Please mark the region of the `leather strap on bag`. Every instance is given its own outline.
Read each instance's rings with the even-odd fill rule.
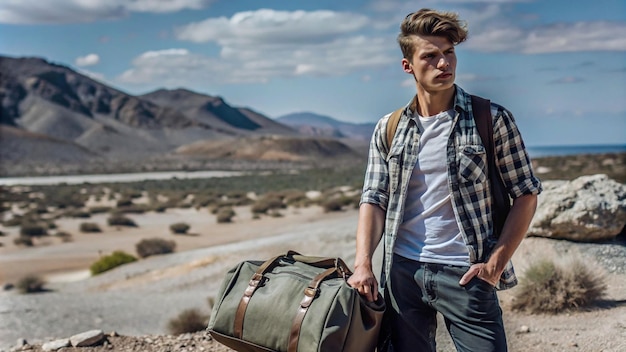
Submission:
[[[341,258],[317,257],[311,257],[303,256],[294,251],[288,251],[287,255],[280,255],[272,258],[264,262],[253,275],[239,303],[236,313],[234,323],[234,337],[241,339],[243,338],[243,329],[245,314],[249,303],[252,296],[255,292],[262,284],[264,280],[264,275],[275,267],[282,258],[287,258],[314,266],[328,269],[315,277],[309,284],[307,289],[305,289],[305,296],[301,303],[292,328],[292,334],[295,334],[295,346],[297,346],[301,324],[308,307],[317,294],[321,282],[329,276],[336,272],[345,279],[352,274],[349,268]],[[292,340],[290,338],[290,346]]]
[[[314,278],[312,280],[304,291],[304,295],[292,324],[289,341],[288,352],[297,352],[300,332],[304,318],[312,302],[317,296],[319,292],[319,286],[324,279],[340,270],[338,264],[334,267],[330,268],[319,274]]]
[[[246,309],[253,294],[263,282],[264,278],[263,275],[268,271],[272,269],[284,255],[280,255],[266,261],[260,266],[250,280],[248,285],[240,301],[236,312],[234,324],[234,337],[242,339],[243,335],[243,326]],[[290,251],[286,256],[293,255]]]

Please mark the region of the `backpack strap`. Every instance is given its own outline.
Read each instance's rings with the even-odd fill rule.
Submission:
[[[386,142],[385,146],[387,151],[389,151],[396,131],[401,117],[404,110],[404,107],[394,111],[389,118],[386,128],[386,137],[385,142]]]
[[[491,104],[489,100],[477,96],[471,95],[473,115],[481,139],[486,151],[488,164],[487,167],[492,199],[492,216],[494,227],[494,234],[496,238],[500,235],[505,221],[511,206],[509,195],[507,191],[496,163],[493,123],[491,112]]]
[[[393,140],[403,112],[405,111],[405,107],[396,110],[391,114],[387,123],[386,130],[386,138],[384,141],[385,145],[384,145],[387,152],[389,151],[392,145]],[[417,96],[415,96],[409,105],[409,109],[413,111],[417,111]]]

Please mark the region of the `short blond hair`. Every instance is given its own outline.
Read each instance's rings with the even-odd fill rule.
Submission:
[[[408,14],[400,25],[400,33],[397,38],[399,44],[405,59],[411,59],[415,49],[415,43],[412,37],[415,35],[446,37],[454,45],[460,44],[467,39],[468,32],[466,23],[458,18],[458,14],[451,12],[442,12],[425,8],[415,12]]]

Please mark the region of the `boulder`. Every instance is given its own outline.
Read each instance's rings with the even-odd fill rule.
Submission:
[[[614,239],[626,225],[626,185],[617,182],[602,174],[582,176],[572,181],[547,181],[543,183],[544,190],[538,197],[538,203],[537,210],[529,229],[527,235],[569,240],[583,242],[590,242]]]

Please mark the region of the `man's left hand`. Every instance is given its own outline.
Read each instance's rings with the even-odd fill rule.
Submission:
[[[460,285],[463,286],[470,282],[472,278],[476,277],[490,284],[495,287],[499,281],[501,275],[495,268],[491,267],[491,268],[485,263],[477,263],[470,266],[469,270],[465,273],[459,282]]]

